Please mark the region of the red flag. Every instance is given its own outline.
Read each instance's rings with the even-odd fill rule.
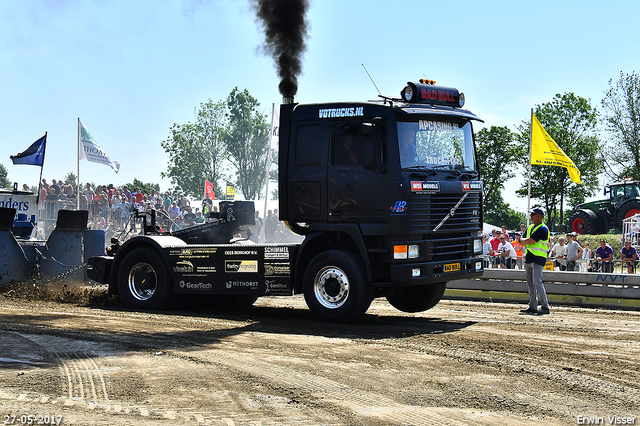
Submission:
[[[206,199],[208,194],[209,196],[208,198],[212,200],[216,200],[215,199],[214,187],[212,183],[206,180],[205,181],[205,197]]]

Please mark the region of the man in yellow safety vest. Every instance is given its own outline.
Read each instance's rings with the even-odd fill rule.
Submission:
[[[542,222],[544,215],[543,209],[535,208],[530,211],[531,222],[533,222],[526,230],[519,242],[525,246],[525,269],[529,295],[529,308],[521,310],[522,313],[544,315],[550,313],[549,306],[545,289],[542,279],[542,274],[547,258],[547,252],[550,232],[548,228]],[[538,303],[538,299],[541,306],[540,310],[537,309]]]

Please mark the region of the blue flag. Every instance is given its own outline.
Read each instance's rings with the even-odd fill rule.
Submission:
[[[14,156],[10,156],[11,159],[14,165],[19,164],[42,166],[44,161],[45,152],[46,140],[47,135],[45,135],[32,144],[27,150]]]

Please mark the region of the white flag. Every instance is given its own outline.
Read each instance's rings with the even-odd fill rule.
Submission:
[[[79,160],[82,160],[104,164],[110,166],[117,174],[121,163],[110,159],[108,155],[102,150],[90,133],[79,119]]]
[[[272,104],[272,119],[270,137],[270,149],[278,149],[279,145],[279,124],[280,126],[279,117],[279,112],[280,112],[278,108],[276,108],[275,104]]]

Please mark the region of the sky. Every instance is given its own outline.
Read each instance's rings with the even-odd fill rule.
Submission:
[[[249,0],[0,0],[0,163],[7,167],[9,181],[36,186],[40,167],[12,164],[10,159],[48,131],[47,149],[43,175],[49,182],[77,172],[77,123],[78,117],[104,151],[122,166],[117,174],[106,165],[80,161],[80,181],[119,185],[138,179],[168,189],[171,183],[160,174],[167,170],[168,158],[161,146],[173,124],[193,122],[200,102],[224,100],[235,87],[248,90],[261,104],[262,113],[270,114],[272,102],[279,105],[278,80],[272,59],[262,53],[264,37]],[[382,94],[397,97],[407,81],[428,78],[466,93],[466,107],[485,121],[481,126],[507,126],[511,129],[530,116],[531,107],[551,101],[556,94],[571,92],[590,100],[592,106],[599,107],[610,78],[616,81],[621,73],[640,71],[637,41],[637,19],[640,14],[640,2],[635,0],[615,1],[444,1],[312,0],[307,16],[309,28],[296,102],[364,101],[377,98],[377,91],[363,68],[363,63]],[[503,196],[516,210],[523,211],[528,203],[513,193],[525,179],[519,177],[507,183]]]

